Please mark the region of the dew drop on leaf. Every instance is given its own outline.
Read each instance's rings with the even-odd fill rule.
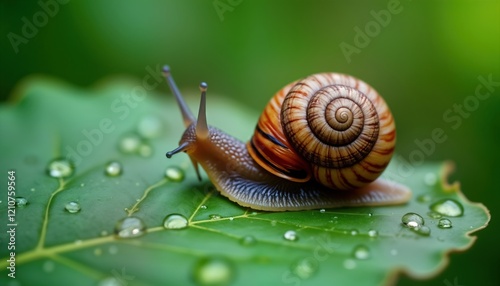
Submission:
[[[216,214],[210,214],[209,217],[211,220],[218,220],[222,218],[220,215]]]
[[[412,229],[414,232],[422,236],[429,236],[431,232],[431,229],[428,227],[423,225],[418,227],[412,228]]]
[[[47,168],[47,172],[49,176],[56,178],[64,178],[68,177],[72,175],[74,171],[74,166],[72,162],[66,159],[54,159],[48,164]]]
[[[15,206],[18,207],[24,207],[28,205],[29,203],[29,201],[24,197],[16,197],[15,200]]]
[[[452,227],[452,222],[448,219],[443,218],[438,221],[438,227],[443,229],[447,229]]]
[[[240,245],[246,246],[250,246],[256,244],[257,242],[256,238],[254,236],[250,235],[244,235],[239,241]]]
[[[431,210],[441,214],[442,215],[446,216],[455,217],[463,215],[463,206],[458,202],[452,199],[442,199],[432,204],[430,207]]]
[[[159,118],[152,116],[148,116],[143,118],[139,122],[137,130],[141,137],[148,139],[152,139],[157,137],[161,134],[162,128],[163,130],[162,124]]]
[[[198,285],[215,285],[228,285],[232,280],[234,276],[234,271],[233,266],[227,259],[220,257],[213,257],[209,258],[204,258],[198,261],[194,268],[194,279]]]
[[[183,181],[185,177],[185,173],[184,172],[181,168],[173,166],[174,167],[167,167],[165,171],[165,177],[170,181],[175,182],[179,182]]]
[[[119,149],[122,153],[129,154],[137,152],[141,144],[141,140],[140,137],[134,134],[129,134],[122,137],[119,143]]]
[[[351,235],[353,236],[358,235],[359,231],[356,229],[352,229],[350,232]]]
[[[422,226],[424,223],[424,219],[419,215],[415,213],[413,213],[409,212],[411,213],[406,213],[406,214],[402,216],[402,224],[409,228],[416,228]]]
[[[78,213],[81,209],[81,208],[78,202],[73,201],[69,201],[71,202],[66,203],[65,208],[66,211],[70,213]]]
[[[114,255],[118,253],[118,247],[114,245],[110,246],[108,250],[109,254]]]
[[[370,258],[370,251],[368,247],[364,245],[359,245],[355,247],[352,253],[353,257],[360,260],[364,260]]]
[[[183,229],[187,227],[188,225],[188,220],[183,215],[177,214],[170,214],[165,217],[165,218],[163,222],[163,226],[167,229]]]
[[[144,223],[140,218],[134,217],[128,217],[121,219],[116,223],[115,228],[114,230],[117,237],[122,238],[132,238],[144,235],[146,230],[146,227]]]
[[[112,176],[112,177],[121,175],[123,171],[123,167],[122,164],[116,161],[112,161],[108,163],[105,168],[105,174],[108,176]]]
[[[290,241],[294,241],[298,240],[298,236],[296,232],[292,230],[289,230],[285,232],[283,236],[286,240]]]
[[[378,231],[373,229],[372,229],[368,231],[368,236],[371,237],[377,237],[378,235]]]
[[[205,205],[201,205],[200,208],[203,209],[207,209],[207,206]]]
[[[316,273],[319,267],[319,265],[318,260],[314,259],[311,255],[311,257],[305,258],[300,260],[293,264],[291,268],[293,273],[297,275],[299,278],[303,279],[307,279],[309,278]]]
[[[356,268],[356,261],[352,259],[346,259],[343,264],[344,268],[350,270]]]
[[[143,157],[149,157],[153,154],[153,150],[152,146],[146,143],[144,143],[139,146],[138,151],[139,155]]]
[[[324,213],[327,211],[324,209],[320,209],[319,211],[320,213]]]

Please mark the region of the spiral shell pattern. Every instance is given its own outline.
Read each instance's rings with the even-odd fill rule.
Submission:
[[[386,103],[375,90],[363,81],[347,75],[331,73],[313,75],[295,84],[287,94],[283,101],[281,111],[281,122],[284,133],[296,152],[310,164],[314,178],[327,187],[338,190],[346,190],[358,188],[376,179],[382,172],[388,164],[393,152],[395,143],[395,127],[392,115]]]

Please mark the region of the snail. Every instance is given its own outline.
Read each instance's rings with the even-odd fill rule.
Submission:
[[[385,102],[372,87],[360,80],[348,75],[335,73],[325,73],[315,74],[287,85],[275,94],[260,117],[251,141],[245,143],[208,124],[206,117],[206,83],[200,83],[201,97],[197,120],[192,114],[179,91],[171,75],[169,66],[164,66],[163,72],[180,109],[186,129],[181,138],[179,146],[165,155],[169,158],[180,152],[186,152],[191,160],[200,179],[198,164],[202,166],[217,190],[223,195],[242,206],[265,211],[285,211],[340,207],[389,205],[406,203],[412,194],[406,186],[378,178],[391,159],[395,144],[395,127],[392,115]]]

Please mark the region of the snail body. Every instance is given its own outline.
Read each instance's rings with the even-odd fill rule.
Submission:
[[[383,99],[367,84],[351,76],[334,73],[316,74],[290,84],[281,89],[270,101],[259,119],[254,134],[249,142],[245,143],[214,127],[208,126],[206,119],[206,84],[200,84],[202,92],[198,119],[193,116],[176,87],[168,67],[163,67],[168,82],[180,108],[186,129],[177,148],[167,153],[167,157],[183,151],[187,153],[194,165],[199,178],[198,163],[203,168],[218,191],[225,196],[243,206],[269,211],[300,210],[349,206],[366,206],[400,204],[409,200],[411,191],[405,186],[378,178],[389,162],[394,149],[395,139],[395,130],[393,118]]]

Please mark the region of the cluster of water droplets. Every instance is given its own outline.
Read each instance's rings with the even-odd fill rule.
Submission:
[[[408,228],[412,230],[416,233],[423,236],[429,236],[431,231],[430,228],[424,225],[425,221],[424,221],[423,217],[418,214],[410,212],[402,216],[401,220],[403,225]]]
[[[114,234],[119,238],[133,238],[141,236],[146,233],[146,226],[142,219],[136,217],[130,216],[119,220],[115,225]]]
[[[119,142],[118,147],[121,152],[125,154],[137,154],[143,157],[150,157],[153,153],[153,148],[150,142],[152,139],[156,138],[160,135],[163,130],[163,125],[160,119],[151,115],[140,120],[137,126],[136,131],[126,134],[121,138]]]

